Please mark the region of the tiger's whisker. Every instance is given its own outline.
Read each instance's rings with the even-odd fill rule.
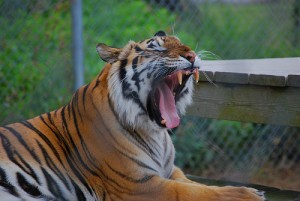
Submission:
[[[209,82],[215,86],[216,87],[220,87],[218,85],[214,83],[206,73],[205,71],[201,71],[207,80]]]

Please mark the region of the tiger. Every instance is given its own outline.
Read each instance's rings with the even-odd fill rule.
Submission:
[[[7,125],[0,128],[0,197],[2,201],[95,201],[237,201],[260,201],[265,200],[264,193],[253,188],[225,186],[226,187],[209,186],[189,180],[180,168],[174,165],[175,149],[169,134],[170,130],[179,126],[181,117],[185,114],[186,107],[192,103],[192,98],[194,82],[198,82],[201,60],[197,54],[188,46],[182,43],[178,37],[172,35],[168,35],[163,31],[159,31],[152,37],[138,42],[130,41],[122,48],[111,47],[103,43],[97,45],[96,50],[105,64],[101,71],[94,80],[78,89],[73,95],[69,103],[59,109],[43,114],[31,119]]]

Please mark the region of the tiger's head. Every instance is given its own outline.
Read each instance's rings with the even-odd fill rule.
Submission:
[[[96,46],[101,59],[111,64],[107,80],[108,84],[109,97],[113,108],[122,124],[133,128],[140,127],[148,129],[151,128],[159,129],[164,128],[174,128],[178,126],[180,122],[180,116],[185,113],[185,107],[192,103],[193,81],[193,74],[196,81],[198,81],[200,64],[200,59],[191,48],[185,45],[175,36],[167,36],[164,31],[159,31],[151,38],[138,42],[130,41],[124,48],[113,48],[101,43]]]

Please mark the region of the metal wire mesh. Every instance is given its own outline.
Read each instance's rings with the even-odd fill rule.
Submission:
[[[102,64],[96,52],[95,47],[97,43],[102,42],[112,46],[122,47],[130,40],[137,41],[152,36],[157,30],[164,30],[171,34],[175,34],[185,43],[197,50],[210,50],[224,59],[235,59],[277,57],[292,57],[300,55],[299,41],[300,37],[300,1],[294,0],[174,0],[117,1],[91,0],[83,2],[84,46],[85,56],[84,60],[86,80],[91,80],[100,71]],[[66,103],[71,96],[73,82],[71,58],[71,32],[70,1],[64,0],[56,0],[52,1],[44,0],[0,0],[0,119],[1,125],[12,122],[32,117],[59,107]],[[177,150],[176,163],[188,172],[202,176],[260,183],[292,189],[300,190],[300,152],[299,143],[300,139],[299,128],[204,119],[196,117],[186,117],[183,122],[182,127],[178,128],[173,136]]]
[[[177,164],[191,174],[217,179],[225,179],[246,182],[252,182],[285,188],[299,190],[299,173],[300,151],[299,145],[300,139],[299,135],[300,128],[237,122],[232,121],[204,119],[192,116],[189,116],[183,119],[182,126],[178,128],[173,136],[175,145],[177,149]]]

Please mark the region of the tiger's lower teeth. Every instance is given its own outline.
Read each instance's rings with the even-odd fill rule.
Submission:
[[[195,71],[194,72],[194,78],[197,84],[199,81],[199,71],[197,70]]]
[[[179,71],[177,74],[178,82],[180,86],[182,83],[182,71]]]

